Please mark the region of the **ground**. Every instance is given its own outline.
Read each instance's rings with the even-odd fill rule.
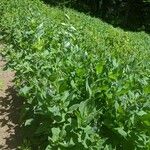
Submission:
[[[21,101],[19,97],[17,97],[17,95],[13,87],[13,81],[15,74],[15,73],[9,70],[5,70],[4,68],[5,66],[5,62],[0,55],[0,150],[16,150],[19,145],[21,137],[19,125],[19,118]],[[1,45],[0,43],[0,52],[3,47],[2,43]]]

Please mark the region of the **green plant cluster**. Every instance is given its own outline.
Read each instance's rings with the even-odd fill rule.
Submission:
[[[8,65],[16,71],[15,83],[17,92],[25,99],[21,115],[22,126],[24,130],[24,136],[32,150],[49,150],[53,149],[62,150],[72,149],[77,150],[146,150],[150,149],[150,55],[150,37],[143,32],[137,33],[125,32],[119,29],[116,29],[98,20],[72,10],[68,9],[61,10],[57,8],[48,7],[38,0],[0,0],[0,28],[1,36],[10,46],[2,52],[8,61]]]
[[[118,26],[127,30],[138,31],[144,30],[145,31],[149,33],[150,33],[150,1],[148,0],[42,0],[46,3],[53,5],[59,5],[60,7],[64,7],[64,6],[68,7],[73,8],[79,11],[86,12],[94,16],[98,17],[115,26]]]

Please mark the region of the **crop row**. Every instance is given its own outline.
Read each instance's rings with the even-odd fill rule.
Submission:
[[[0,29],[2,39],[7,42],[8,46],[3,53],[8,61],[8,65],[16,71],[15,86],[20,96],[24,97],[25,101],[22,110],[21,118],[24,131],[24,138],[29,142],[29,146],[33,149],[45,150],[58,149],[70,149],[79,150],[83,149],[96,150],[104,149],[131,150],[148,150],[150,147],[150,86],[149,82],[150,68],[149,60],[150,56],[150,37],[144,33],[135,33],[125,32],[120,29],[116,29],[111,26],[100,21],[69,9],[62,9],[49,7],[37,0],[1,0],[0,5]]]

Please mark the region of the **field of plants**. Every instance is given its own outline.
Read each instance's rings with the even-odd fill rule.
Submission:
[[[23,130],[24,142],[22,149],[41,150],[134,150],[150,150],[150,36],[143,32],[136,33],[132,32],[126,32],[118,28],[114,28],[98,19],[89,16],[70,9],[63,9],[51,7],[38,0],[0,0],[0,39],[7,43],[7,47],[1,54],[7,59],[9,67],[16,71],[15,86],[16,90],[20,96],[24,97],[24,102],[20,119]]]

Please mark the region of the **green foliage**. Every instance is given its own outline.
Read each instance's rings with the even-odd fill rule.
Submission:
[[[119,29],[116,29],[98,20],[68,9],[63,11],[56,8],[52,8],[48,7],[37,0],[1,0],[0,5],[0,21],[1,35],[10,45],[3,53],[6,57],[8,61],[8,65],[16,71],[16,88],[21,96],[26,100],[23,107],[21,117],[25,137],[32,149],[41,150],[62,149],[87,150],[85,149],[94,150],[110,150],[114,149],[121,150],[146,150],[150,149],[150,90],[149,83],[150,66],[149,62],[150,54],[150,37],[144,33],[135,33],[125,32]]]
[[[150,17],[150,1],[148,0],[42,0],[45,2],[53,5],[71,7],[80,11],[87,12],[91,14],[93,17],[93,15],[97,17],[101,18],[109,23],[113,24],[115,26],[119,26],[125,29],[126,29],[134,31],[139,31],[143,30],[147,32],[150,32],[150,21],[149,23]]]

